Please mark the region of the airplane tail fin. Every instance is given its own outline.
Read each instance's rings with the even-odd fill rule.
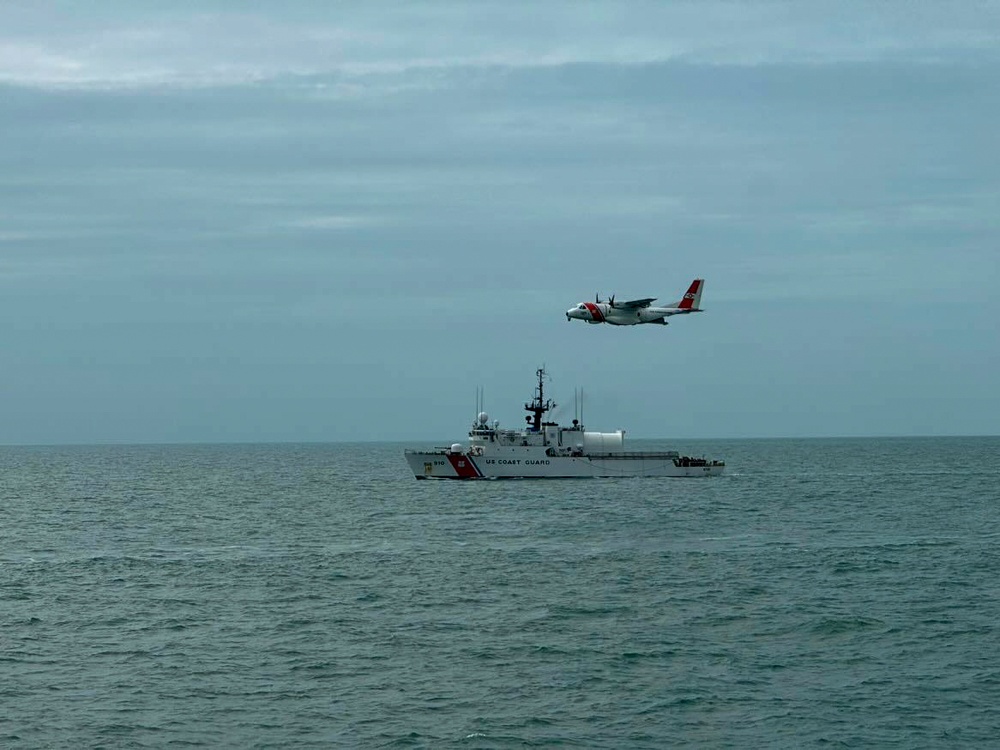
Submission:
[[[703,279],[695,279],[691,284],[681,301],[677,303],[676,307],[682,310],[688,310],[695,311],[700,309],[700,302],[705,283]]]

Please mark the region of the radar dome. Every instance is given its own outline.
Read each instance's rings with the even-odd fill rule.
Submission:
[[[461,444],[457,443],[451,445],[451,452],[454,453],[461,453],[463,448]]]
[[[478,420],[479,424],[485,425],[489,419],[488,413],[484,411],[478,414]]]

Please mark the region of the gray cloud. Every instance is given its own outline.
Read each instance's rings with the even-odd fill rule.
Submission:
[[[781,2],[726,2],[656,3],[478,3],[458,9],[450,3],[402,7],[375,3],[362,6],[301,5],[296,9],[268,13],[247,11],[242,5],[219,3],[193,14],[170,4],[155,6],[108,2],[79,14],[76,3],[14,3],[0,11],[0,81],[33,86],[80,87],[215,86],[259,82],[287,76],[395,74],[474,67],[534,68],[586,63],[634,65],[679,60],[694,64],[742,65],[892,61],[896,58],[929,63],[974,59],[996,60],[998,52],[994,30],[1000,21],[1000,7],[996,2],[919,4],[823,2],[802,6]]]

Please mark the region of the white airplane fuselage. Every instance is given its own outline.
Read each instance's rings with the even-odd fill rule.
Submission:
[[[633,309],[621,309],[613,307],[607,303],[601,303],[589,302],[580,304],[566,312],[568,318],[584,320],[593,324],[606,323],[612,325],[632,325],[650,323],[667,325],[666,317],[674,315],[687,313],[693,311],[676,308],[649,307]]]
[[[583,320],[592,324],[604,323],[621,326],[643,324],[654,324],[667,325],[666,317],[702,311],[699,306],[704,286],[704,279],[694,279],[681,300],[669,306],[662,307],[652,306],[656,298],[645,298],[616,303],[613,294],[607,302],[602,302],[599,297],[593,302],[581,302],[565,312],[567,320]]]

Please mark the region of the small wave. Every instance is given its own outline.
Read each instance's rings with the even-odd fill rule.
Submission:
[[[838,635],[884,627],[885,623],[879,619],[862,617],[853,617],[851,618],[824,618],[813,624],[810,629],[813,633],[821,635]]]
[[[405,735],[388,740],[383,744],[380,744],[379,747],[391,748],[394,747],[425,747],[429,738],[417,732],[411,732]]]
[[[534,653],[543,654],[567,655],[573,652],[566,649],[548,645],[538,645],[533,648]]]
[[[602,606],[598,605],[589,607],[576,605],[553,605],[549,610],[551,617],[555,619],[566,619],[580,617],[589,617],[607,615],[619,615],[631,611],[631,607],[626,605],[614,606]]]

